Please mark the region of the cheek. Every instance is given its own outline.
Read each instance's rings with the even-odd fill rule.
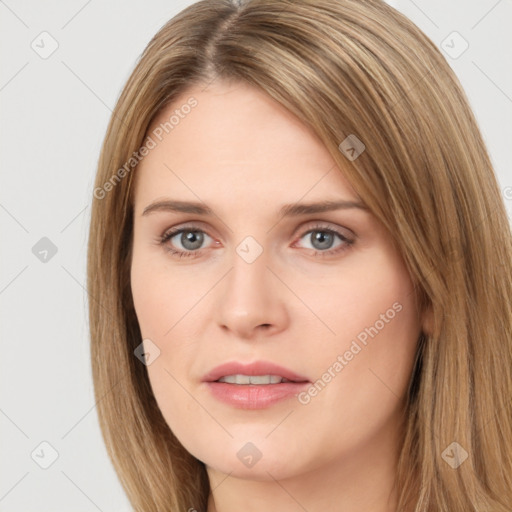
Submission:
[[[141,332],[144,338],[160,338],[164,332],[170,328],[172,319],[172,313],[175,309],[175,301],[173,296],[169,291],[171,283],[163,276],[152,270],[150,266],[138,265],[136,261],[132,267],[131,278],[131,286],[134,305]]]
[[[175,326],[182,322],[189,313],[206,293],[211,285],[207,280],[197,279],[191,271],[177,271],[162,258],[162,253],[156,250],[144,250],[135,248],[132,259],[131,274],[131,289],[137,317],[143,337],[164,341],[169,339]]]
[[[378,250],[373,250],[361,255],[357,254],[338,269],[333,267],[317,281],[311,276],[305,279],[290,275],[287,281],[313,315],[303,308],[302,319],[296,313],[294,319],[298,324],[308,322],[312,346],[318,341],[326,342],[325,352],[331,352],[330,347],[342,352],[350,347],[351,341],[359,338],[362,344],[377,337],[389,339],[389,343],[399,343],[399,338],[414,338],[419,324],[418,313],[416,309],[414,288],[404,263],[391,248],[386,246]]]
[[[206,296],[218,276],[207,276],[203,279],[197,279],[193,272],[178,272],[162,262],[161,254],[155,256],[148,252],[134,249],[131,271],[131,288],[136,315],[143,340],[149,340],[158,348],[159,356],[146,367],[153,392],[159,406],[172,428],[171,419],[178,415],[172,413],[177,409],[181,413],[189,409],[192,403],[184,388],[189,388],[187,371],[197,358],[198,345],[197,340],[201,337],[200,328],[206,315],[203,306]]]
[[[322,411],[329,410],[334,429],[346,427],[348,432],[364,418],[366,432],[361,431],[354,437],[372,435],[379,431],[392,417],[396,417],[410,380],[421,326],[412,282],[402,261],[384,254],[378,255],[354,272],[332,283],[332,287],[337,290],[336,295],[322,292],[323,299],[316,302],[317,311],[336,334],[324,336],[323,350],[310,354],[315,363],[317,380],[300,402],[310,409],[310,417],[321,416]]]
[[[184,326],[188,324],[189,316],[193,308],[194,298],[183,294],[183,283],[176,277],[177,273],[166,272],[160,264],[156,265],[134,253],[131,272],[131,284],[133,300],[142,338],[151,342],[144,341],[145,347],[157,346],[159,355],[146,368],[154,397],[169,427],[182,438],[180,426],[189,424],[188,415],[193,404],[185,390],[187,383],[182,372],[190,365],[193,352],[190,348],[190,332],[183,333]]]

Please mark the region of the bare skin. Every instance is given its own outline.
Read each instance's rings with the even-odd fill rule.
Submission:
[[[147,367],[152,389],[168,425],[188,451],[205,464],[211,484],[208,512],[261,511],[339,511],[390,512],[396,509],[396,493],[393,485],[402,432],[404,400],[411,375],[418,338],[426,320],[418,308],[413,286],[403,260],[385,227],[363,206],[282,217],[282,206],[330,201],[361,202],[321,142],[301,122],[263,93],[246,85],[216,81],[207,88],[194,87],[162,112],[152,125],[154,129],[192,96],[199,102],[146,156],[136,171],[133,254],[131,276],[135,308],[143,336],[159,348],[161,354]],[[297,396],[290,396],[263,408],[243,409],[216,398],[203,377],[217,365],[230,362],[270,361],[307,378],[310,384]],[[156,209],[142,214],[149,205],[166,200],[206,204],[214,214]],[[185,227],[190,230],[160,242],[169,229]],[[250,464],[239,455],[244,447],[252,451]],[[258,257],[248,263],[246,255]]]

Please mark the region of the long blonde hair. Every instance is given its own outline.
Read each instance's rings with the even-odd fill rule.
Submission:
[[[192,85],[207,84],[218,78],[244,81],[264,91],[298,117],[319,136],[365,204],[386,225],[402,253],[424,308],[432,309],[432,332],[418,340],[417,361],[410,383],[406,414],[406,429],[397,472],[398,510],[468,512],[504,512],[512,509],[512,248],[510,227],[489,156],[463,90],[436,46],[409,20],[380,0],[251,0],[237,3],[229,0],[203,0],[185,9],[170,21],[150,41],[121,94],[110,121],[99,160],[93,201],[88,254],[88,281],[92,366],[99,419],[107,450],[135,511],[206,511],[209,485],[204,465],[189,454],[170,431],[153,397],[145,367],[133,354],[142,340],[131,297],[130,278],[133,204],[132,185],[139,153],[155,115]],[[348,159],[338,146],[351,134],[365,144],[365,151],[355,160]],[[460,465],[446,462],[458,457]]]

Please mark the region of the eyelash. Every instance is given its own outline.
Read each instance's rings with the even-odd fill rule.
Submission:
[[[199,249],[191,251],[182,251],[173,248],[168,242],[177,235],[186,232],[198,232],[208,235],[205,231],[193,225],[183,227],[169,230],[162,235],[158,240],[159,244],[163,246],[172,255],[180,258],[185,257],[200,257],[202,249]],[[314,232],[318,232],[327,233],[339,237],[343,244],[332,250],[315,250],[313,257],[326,257],[334,255],[347,250],[354,244],[355,240],[351,240],[341,233],[331,228],[327,228],[321,225],[317,225],[310,228],[301,235],[297,240],[301,240],[305,236]]]

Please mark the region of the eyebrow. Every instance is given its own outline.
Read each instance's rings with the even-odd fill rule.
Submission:
[[[292,217],[301,215],[321,213],[338,210],[349,209],[360,209],[368,212],[368,208],[363,203],[356,201],[348,201],[344,200],[332,201],[328,200],[314,203],[297,203],[284,205],[279,212],[281,217]],[[178,212],[209,216],[215,215],[213,210],[204,204],[199,202],[190,202],[173,200],[169,200],[157,201],[150,204],[142,211],[142,217],[158,211],[171,212]]]

